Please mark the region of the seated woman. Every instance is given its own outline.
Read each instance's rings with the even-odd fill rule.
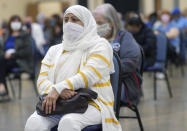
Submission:
[[[112,88],[110,82],[110,73],[113,72],[113,60],[112,62],[113,53],[109,43],[104,39],[100,38],[97,34],[97,28],[96,23],[91,13],[88,9],[84,7],[79,5],[75,5],[68,8],[64,14],[63,39],[62,44],[56,45],[51,47],[42,61],[41,69],[38,80],[38,89],[41,95],[47,94],[43,103],[43,106],[46,112],[46,114],[50,114],[53,109],[54,111],[56,104],[56,100],[60,97],[64,99],[68,99],[76,94],[75,90],[82,88],[88,88],[98,93],[98,98],[90,103],[86,112],[82,114],[74,113],[63,115],[63,114],[55,116],[49,117],[43,117],[39,115],[35,112],[29,117],[26,123],[25,131],[50,131],[51,128],[58,124],[58,131],[80,131],[84,128],[90,125],[102,124],[103,131],[109,131],[107,130],[118,131],[122,131],[120,124],[116,118],[114,112],[113,108],[114,102],[114,98]]]
[[[32,43],[31,36],[28,34],[27,34],[21,30],[22,25],[20,17],[15,15],[16,16],[12,16],[9,21],[9,33],[7,37],[6,34],[3,38],[3,42],[0,43],[0,96],[1,101],[10,99],[9,98],[8,95],[8,91],[6,86],[5,85],[5,78],[10,71],[11,73],[11,69],[12,69],[19,66],[20,70],[30,73],[30,74],[33,73],[32,66]]]
[[[165,10],[163,11],[162,11],[160,19],[161,19],[161,24],[157,29],[157,31],[162,32],[164,32],[169,40],[169,42],[171,45],[172,46],[175,48],[175,52],[178,54],[180,51],[180,43],[179,30],[176,23],[173,21],[171,21],[171,16],[169,11]],[[159,32],[155,32],[156,34]]]
[[[140,76],[141,58],[142,60],[141,55],[140,48],[139,46],[133,37],[128,31],[124,30],[121,24],[120,20],[117,15],[117,12],[114,7],[110,4],[104,4],[99,6],[93,11],[93,13],[95,18],[98,25],[98,33],[100,36],[105,38],[110,41],[111,44],[113,48],[119,55],[121,60],[122,66],[122,75],[127,73],[131,73],[131,77],[133,72],[134,73],[138,76]],[[131,80],[129,76],[130,81],[126,79],[124,80],[128,81],[127,84],[128,86],[133,88],[133,87],[137,88],[136,81],[136,79],[135,78],[131,78]],[[125,95],[123,89],[125,88],[122,88],[122,101],[125,101],[126,103]],[[133,101],[137,101],[140,95],[136,92],[137,99],[130,99]]]

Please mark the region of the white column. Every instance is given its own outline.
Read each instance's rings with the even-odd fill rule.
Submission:
[[[182,11],[185,9],[187,9],[187,0],[180,0],[179,3],[179,7],[181,10]]]
[[[92,11],[99,5],[103,4],[104,2],[104,0],[88,0],[88,8]]]
[[[144,2],[140,4],[143,6],[141,8],[144,8],[140,10],[144,12],[143,13],[146,15],[148,15],[153,12],[154,12],[154,0],[143,0],[140,2]]]
[[[172,0],[161,0],[161,5],[162,9],[165,9],[171,11],[173,9],[174,5],[174,1]]]

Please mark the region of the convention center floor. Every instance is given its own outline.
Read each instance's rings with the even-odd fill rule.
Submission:
[[[144,73],[143,90],[144,94],[138,107],[139,109],[144,128],[145,131],[187,131],[187,125],[186,123],[187,119],[187,71],[184,77],[181,74],[180,69],[175,69],[173,73],[172,78],[169,74],[169,78],[173,93],[174,97],[170,98],[167,90],[165,80],[158,80],[158,86],[157,84],[158,89],[157,91],[158,97],[156,101],[154,101],[153,96],[153,75],[149,73]],[[0,103],[0,131],[23,131],[25,123],[30,114],[34,112],[37,99],[34,92],[31,81],[23,77],[23,82],[22,99],[19,100],[18,97],[14,100],[7,103]],[[140,131],[139,126],[137,120],[131,119],[120,119],[120,122],[124,131]],[[123,115],[133,115],[135,114],[125,108],[122,108],[120,114]],[[18,90],[17,82],[15,80],[15,89]],[[184,68],[187,69],[187,67]]]

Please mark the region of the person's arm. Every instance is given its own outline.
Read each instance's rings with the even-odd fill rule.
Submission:
[[[112,52],[109,48],[109,47],[104,44],[106,43],[101,43],[97,48],[93,49],[92,50],[89,55],[87,59],[87,61],[85,61],[84,68],[83,68],[75,75],[61,82],[54,85],[55,88],[59,94],[65,89],[78,90],[76,89],[83,88],[88,88],[90,87],[97,82],[102,78],[108,75],[109,75],[111,63]]]
[[[172,28],[169,30],[170,31],[166,33],[166,35],[168,39],[172,39],[176,38],[179,34],[179,30],[176,28]]]
[[[42,61],[42,63],[39,76],[37,82],[37,84],[38,90],[41,95],[46,94],[47,94],[52,90],[53,84],[49,79],[48,75],[50,68],[54,68],[54,65],[51,64],[51,60],[53,56],[52,55],[53,50],[52,47],[48,50],[48,51],[46,55]]]
[[[120,52],[120,57],[122,65],[122,72],[125,73],[132,72],[136,72],[138,67],[137,64],[139,61],[140,54],[140,50],[139,46],[133,37],[129,32],[126,32],[126,33],[123,37],[121,41]]]

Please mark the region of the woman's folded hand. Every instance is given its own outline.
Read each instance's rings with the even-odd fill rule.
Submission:
[[[42,104],[42,110],[45,110],[46,114],[51,114],[52,108],[53,110],[54,111],[56,107],[56,102],[59,96],[59,95],[55,88],[44,98],[44,100]]]
[[[69,99],[73,97],[73,96],[77,94],[77,92],[67,89],[64,89],[60,95],[61,98],[64,99]]]

